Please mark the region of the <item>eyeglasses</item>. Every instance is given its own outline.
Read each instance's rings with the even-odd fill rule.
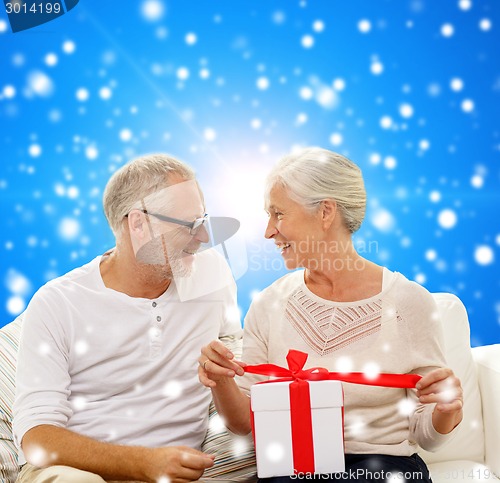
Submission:
[[[197,235],[202,226],[208,221],[209,216],[205,213],[203,217],[195,219],[193,222],[189,222],[159,214],[154,213],[150,213],[146,210],[139,210],[148,215],[156,218],[162,221],[168,222],[176,224],[190,228],[190,234],[193,236]],[[128,217],[128,214],[124,216]]]

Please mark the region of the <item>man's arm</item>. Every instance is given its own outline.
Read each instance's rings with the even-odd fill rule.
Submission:
[[[119,445],[101,442],[78,434],[66,429],[50,425],[40,425],[29,430],[22,439],[22,448],[28,462],[41,468],[56,465],[64,465],[91,472],[99,475],[107,480],[136,480],[155,483],[162,477],[173,483],[198,480],[205,469],[213,466],[213,457],[188,447],[180,446],[153,448]]]

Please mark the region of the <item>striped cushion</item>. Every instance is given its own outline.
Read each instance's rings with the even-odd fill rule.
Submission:
[[[12,406],[14,398],[15,386],[15,370],[21,323],[21,315],[13,322],[0,329],[0,482],[13,483],[17,476],[18,471],[17,456],[17,452],[13,443],[12,428]]]
[[[245,436],[237,436],[227,431],[212,402],[209,411],[209,427],[204,441],[202,445],[202,451],[211,454],[215,454],[215,462],[214,466],[205,471],[203,477],[203,481],[207,481],[211,478],[216,478],[218,483],[220,481],[243,482],[253,482],[257,481],[256,472],[256,466],[254,446],[251,435]],[[224,337],[220,339],[230,351],[231,350],[237,359],[241,359],[242,349],[242,339],[237,339],[233,337]]]
[[[253,482],[257,481],[255,455],[253,441],[251,435],[245,436],[238,436],[228,433],[216,411],[213,402],[210,407],[209,422],[209,428],[201,449],[208,454],[215,454],[215,462],[214,466],[205,471],[203,477],[203,481],[210,478],[214,478],[218,481],[245,482]]]

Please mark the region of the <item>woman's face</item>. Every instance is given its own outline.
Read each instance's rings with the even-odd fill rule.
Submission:
[[[312,213],[303,208],[300,204],[290,198],[286,188],[276,185],[270,191],[268,211],[269,219],[265,233],[266,239],[273,239],[285,262],[287,269],[294,269],[299,267],[312,268],[317,268],[324,254],[320,253],[322,248],[325,244],[320,213]]]

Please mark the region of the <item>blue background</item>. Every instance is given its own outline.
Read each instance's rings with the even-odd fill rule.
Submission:
[[[104,185],[114,170],[133,157],[150,152],[169,152],[195,167],[205,191],[209,213],[236,217],[243,223],[237,243],[246,248],[246,273],[237,273],[240,307],[244,316],[253,295],[285,272],[280,256],[262,236],[266,221],[262,199],[262,184],[265,174],[280,156],[300,146],[317,145],[339,151],[357,162],[363,170],[369,199],[366,221],[355,239],[363,255],[425,285],[430,291],[450,291],[462,298],[470,315],[472,345],[500,342],[500,66],[499,3],[495,1],[463,0],[314,0],[231,0],[121,1],[83,0],[71,11],[49,23],[13,35],[4,9],[0,10],[0,227],[0,325],[7,323],[23,309],[36,289],[48,280],[86,262],[113,246],[113,238],[102,213],[101,200]]]

